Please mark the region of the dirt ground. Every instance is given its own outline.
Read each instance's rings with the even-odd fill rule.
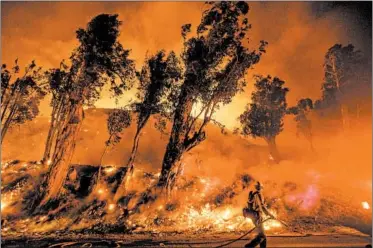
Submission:
[[[48,237],[30,238],[23,237],[13,238],[2,237],[2,247],[24,247],[41,248],[78,247],[179,247],[193,247],[216,247],[222,245],[239,237],[234,235],[217,235],[202,237],[187,237],[167,236],[161,237],[144,236],[108,235],[101,235],[98,237],[88,236],[49,238]],[[311,247],[315,248],[322,247],[337,247],[335,248],[350,247],[363,248],[368,247],[372,242],[371,236],[359,235],[324,235],[290,236],[283,235],[279,236],[268,236],[267,247]],[[251,237],[250,236],[224,247],[243,247]]]

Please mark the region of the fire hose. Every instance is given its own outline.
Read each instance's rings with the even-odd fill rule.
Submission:
[[[262,221],[256,226],[251,229],[247,232],[238,238],[234,240],[228,242],[224,244],[214,247],[215,248],[219,248],[224,247],[228,245],[236,242],[240,240],[252,232],[257,228],[258,228],[259,225],[262,224],[267,221],[271,219],[274,219],[282,224],[287,227],[288,227],[288,224],[283,221],[280,220],[276,218],[268,218]],[[301,232],[297,232],[302,234],[304,234]]]
[[[264,220],[259,223],[259,225],[254,227],[244,234],[238,238],[234,240],[228,242],[224,244],[214,247],[215,248],[219,248],[224,247],[228,245],[238,241],[240,240],[252,232],[261,224],[262,224],[267,221],[273,218],[268,218]]]

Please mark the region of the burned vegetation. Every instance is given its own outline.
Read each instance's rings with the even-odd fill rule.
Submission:
[[[322,160],[316,141],[319,126],[325,128],[331,123],[339,123],[326,131],[348,133],[353,123],[359,123],[370,109],[363,104],[371,97],[365,93],[369,87],[369,76],[363,72],[367,62],[362,53],[350,45],[335,44],[325,53],[324,76],[319,100],[304,97],[291,106],[287,99],[290,89],[286,80],[276,76],[251,75],[251,69],[262,62],[269,44],[263,40],[254,45],[249,41],[250,36],[249,3],[241,2],[207,2],[198,25],[185,24],[181,28],[180,40],[182,44],[182,52],[162,50],[147,54],[142,65],[136,67],[129,48],[121,44],[119,39],[121,24],[117,15],[101,14],[93,18],[86,27],[76,30],[77,45],[73,50],[69,59],[61,62],[58,68],[38,68],[34,61],[22,71],[16,59],[14,68],[3,65],[1,71],[1,143],[9,137],[7,133],[37,117],[41,100],[49,96],[51,111],[41,157],[38,161],[2,161],[2,235],[13,237],[25,233],[30,236],[47,235],[51,236],[77,234],[142,234],[157,235],[164,232],[198,234],[205,233],[242,232],[254,226],[252,220],[241,215],[247,199],[247,190],[260,180],[270,189],[266,199],[272,214],[289,223],[286,227],[276,220],[267,221],[264,228],[274,233],[289,233],[328,229],[332,226],[347,226],[365,232],[371,230],[365,210],[371,206],[363,200],[347,208],[336,195],[333,187],[321,187],[322,174],[312,170],[299,173],[305,163],[316,163],[309,158]],[[248,104],[237,120],[238,126],[234,133],[217,120],[216,115],[219,110],[233,101],[239,94],[244,95]],[[278,145],[289,116],[295,124],[298,142],[306,141],[310,148],[306,160],[289,162],[297,151],[308,150],[300,145],[295,149]],[[86,121],[105,88],[117,102],[117,108],[108,110],[94,109],[106,120],[96,124],[104,127],[88,137],[84,128],[96,125]],[[136,98],[124,103],[117,100],[130,90],[136,92]],[[86,157],[95,157],[94,163],[80,163],[75,158],[84,152]],[[301,175],[306,174],[304,183],[298,178],[289,178],[285,172],[294,170]],[[90,146],[101,147],[93,152],[81,149],[84,138]],[[120,154],[121,161],[115,164],[110,162],[113,152]],[[140,148],[145,140],[150,147],[144,155]],[[93,136],[99,136],[99,131],[105,134],[98,144]],[[265,145],[255,143],[254,138],[265,140]],[[244,92],[252,81],[253,92]],[[348,218],[335,214],[341,210]]]

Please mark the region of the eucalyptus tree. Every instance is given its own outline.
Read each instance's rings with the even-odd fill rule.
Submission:
[[[204,11],[200,23],[196,28],[196,34],[191,36],[191,25],[187,24],[182,27],[182,36],[184,40],[184,49],[182,57],[185,70],[179,94],[175,103],[175,109],[170,137],[163,160],[161,173],[157,186],[172,188],[180,168],[180,161],[183,155],[201,143],[206,137],[205,128],[213,119],[213,115],[221,105],[230,103],[232,99],[238,92],[242,91],[245,85],[244,76],[247,70],[253,65],[259,62],[260,57],[264,51],[266,42],[262,41],[258,50],[249,50],[246,46],[247,33],[251,26],[248,21],[247,14],[250,8],[246,2],[206,2],[208,9]],[[201,107],[197,114],[193,114],[193,110],[198,103]]]
[[[276,163],[281,159],[280,158],[277,148],[276,141],[276,137],[283,129],[283,118],[287,111],[286,95],[289,90],[284,86],[285,82],[278,78],[269,76],[265,77],[261,76],[256,76],[255,90],[253,92],[251,98],[251,103],[246,106],[246,110],[241,114],[239,118],[243,135],[249,135],[254,137],[261,137],[268,143],[270,154]]]
[[[61,78],[59,81],[62,90],[57,93],[58,99],[53,98],[60,103],[53,105],[56,107],[61,106],[61,110],[54,110],[59,113],[56,118],[58,123],[52,143],[53,152],[50,156],[50,162],[49,169],[40,188],[40,195],[32,207],[41,206],[45,206],[49,201],[57,198],[65,180],[67,175],[71,160],[74,154],[77,136],[81,128],[82,122],[84,118],[83,106],[92,106],[95,102],[100,97],[100,93],[105,84],[110,86],[110,90],[115,95],[119,95],[131,87],[135,78],[134,62],[128,58],[130,51],[125,49],[118,41],[120,21],[117,19],[118,15],[100,14],[90,21],[85,29],[78,29],[76,33],[79,45],[73,52],[70,58],[70,64],[68,68],[64,69],[65,72],[57,72]],[[50,128],[54,128],[51,124]]]

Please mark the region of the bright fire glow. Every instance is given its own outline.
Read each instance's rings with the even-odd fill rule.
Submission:
[[[4,210],[6,208],[7,204],[5,201],[1,201],[1,210]]]
[[[177,227],[179,231],[198,230],[212,230],[220,232],[243,231],[250,229],[255,226],[254,225],[251,219],[242,217],[242,208],[233,206],[219,207],[208,203],[200,207],[198,207],[189,205],[180,210],[177,214],[170,216],[170,220],[174,221],[178,223]],[[174,230],[175,226],[154,226],[151,220],[158,216],[156,212],[151,212],[150,215],[136,215],[131,221],[134,223],[144,226],[145,230],[162,231]],[[263,223],[266,230],[278,228],[282,226],[277,220],[270,220]],[[157,207],[159,211],[164,211],[164,204]]]
[[[108,211],[113,211],[115,208],[115,204],[109,204],[108,209],[110,210]]]
[[[115,171],[117,169],[113,167],[107,167],[109,168],[105,168],[105,173],[109,174]]]
[[[363,203],[362,201],[362,207],[365,209],[370,209],[370,206],[368,202],[364,201]]]
[[[49,160],[47,161],[47,165],[49,165],[53,162],[50,160]]]

